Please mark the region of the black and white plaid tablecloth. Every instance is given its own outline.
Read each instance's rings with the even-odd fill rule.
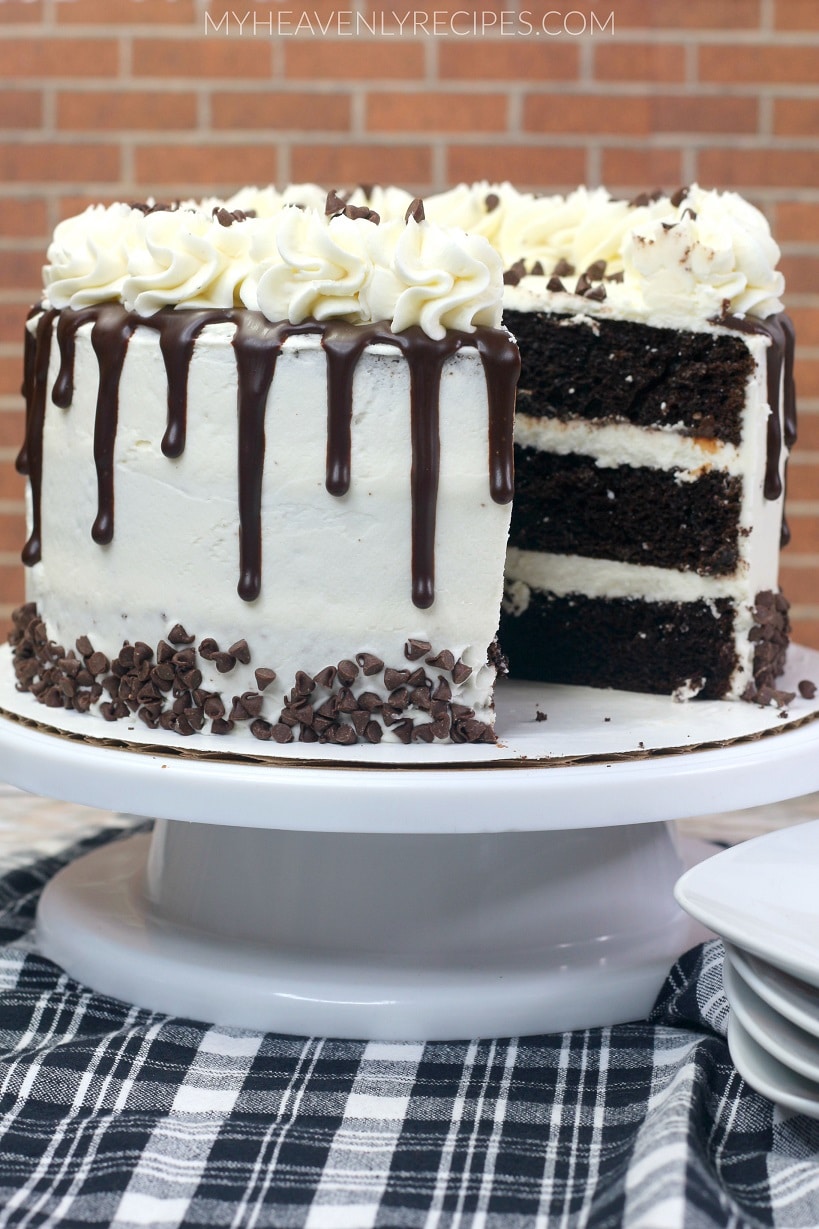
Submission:
[[[10,870],[0,882],[0,1226],[39,1228],[218,1226],[227,1229],[365,1229],[370,1226],[436,1229],[539,1229],[546,1226],[721,1227],[819,1225],[819,1122],[781,1112],[746,1086],[731,1063],[724,1038],[727,1009],[721,986],[722,947],[715,941],[686,955],[671,972],[649,1022],[524,1039],[430,1044],[356,1043],[245,1032],[157,1015],[90,993],[36,953],[30,931],[39,891],[65,861],[117,833],[106,832],[64,853]]]

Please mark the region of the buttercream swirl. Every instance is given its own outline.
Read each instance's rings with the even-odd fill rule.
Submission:
[[[121,299],[123,286],[128,273],[130,256],[137,246],[142,214],[126,204],[119,203],[109,206],[91,206],[79,215],[61,221],[57,226],[47,252],[47,263],[43,270],[45,291],[49,302],[56,308],[80,308],[102,302]]]

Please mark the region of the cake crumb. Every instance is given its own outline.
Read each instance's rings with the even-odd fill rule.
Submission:
[[[543,712],[538,708],[536,709],[535,721],[539,723],[547,721],[547,713]]]
[[[611,718],[607,716],[602,720],[607,723],[611,721]]]

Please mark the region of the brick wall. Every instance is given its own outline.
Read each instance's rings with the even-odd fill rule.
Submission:
[[[790,466],[789,513],[794,536],[783,566],[783,583],[794,604],[796,631],[802,641],[819,647],[819,137],[819,0],[501,0],[306,0],[78,0],[0,0],[0,624],[22,596],[22,484],[12,464],[23,428],[19,395],[21,317],[36,294],[46,238],[59,217],[93,200],[198,194],[243,184],[312,179],[339,185],[362,181],[396,181],[421,192],[473,177],[510,178],[523,187],[568,189],[583,181],[626,193],[690,182],[740,189],[766,211],[783,250],[783,265],[799,337],[800,446]]]

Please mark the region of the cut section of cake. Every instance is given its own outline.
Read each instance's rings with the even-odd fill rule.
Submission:
[[[264,742],[492,742],[495,648],[512,493],[512,431],[519,352],[500,322],[503,265],[487,241],[426,222],[420,201],[392,224],[330,196],[327,213],[287,204],[263,218],[232,208],[99,207],[58,227],[48,257],[44,304],[28,323],[25,384],[28,427],[19,467],[30,476],[26,606],[16,613],[13,640],[18,683],[46,706],[82,709],[110,721],[139,719],[149,729],[251,736]]]
[[[738,197],[691,188],[671,197],[644,198],[628,206],[600,192],[527,203],[528,231],[507,276],[504,319],[519,341],[523,358],[516,427],[516,485],[501,636],[512,674],[522,677],[705,698],[781,699],[774,683],[783,668],[788,639],[788,606],[778,587],[779,552],[788,535],[783,516],[786,456],[796,437],[792,326],[779,301],[784,279],[775,269],[779,254],[762,215]]]

